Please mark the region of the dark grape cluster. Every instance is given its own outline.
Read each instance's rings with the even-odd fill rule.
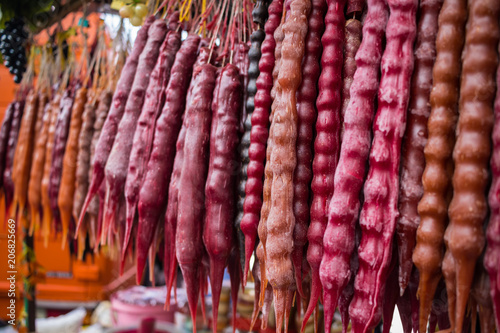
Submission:
[[[5,29],[0,30],[0,51],[3,57],[5,66],[9,69],[10,73],[14,75],[14,80],[16,83],[20,83],[23,75],[26,70],[27,61],[25,45],[25,42],[28,37],[28,35],[24,28],[24,23],[22,19],[18,18],[14,18],[6,23]]]

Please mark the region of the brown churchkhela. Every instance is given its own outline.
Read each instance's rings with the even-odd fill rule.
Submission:
[[[76,162],[78,155],[78,140],[82,124],[82,116],[85,106],[87,98],[87,88],[80,88],[76,93],[72,111],[69,132],[63,159],[62,170],[61,183],[57,200],[61,217],[63,238],[63,245],[67,237],[73,210],[73,202],[75,189],[76,171]]]
[[[454,194],[449,209],[450,221],[444,236],[447,249],[443,262],[443,269],[448,295],[448,305],[451,329],[459,333],[461,332],[470,290],[473,281],[476,263],[485,245],[483,226],[488,210],[485,192],[489,183],[488,169],[491,150],[491,133],[493,125],[493,103],[495,95],[495,73],[498,63],[497,47],[500,34],[498,16],[500,12],[500,2],[496,0],[477,0],[470,1],[462,68],[457,136],[453,157],[455,168],[452,181]]]
[[[399,260],[399,278],[400,294],[402,295],[408,284],[413,266],[412,253],[416,243],[416,233],[420,220],[417,209],[418,203],[423,195],[422,176],[425,166],[424,149],[427,137],[427,124],[431,109],[429,102],[432,85],[432,69],[435,58],[435,45],[438,26],[438,16],[443,0],[420,0],[419,21],[417,29],[417,37],[415,49],[415,64],[411,87],[411,94],[408,115],[408,121],[403,144],[400,174],[400,185],[399,208],[400,215],[396,226]]]
[[[264,248],[266,259],[266,277],[273,287],[277,329],[280,333],[283,321],[287,332],[291,304],[294,296],[294,286],[295,282],[291,257],[295,219],[293,211],[293,178],[296,162],[297,115],[296,102],[296,93],[302,79],[301,63],[305,48],[305,39],[307,31],[307,18],[310,8],[310,0],[293,0],[290,5],[290,15],[283,26],[284,36],[281,53],[281,62],[277,80],[274,85],[276,96],[273,106],[273,113],[270,134],[272,138],[272,145],[268,146],[270,157],[267,162],[270,167],[270,172],[272,179],[269,213],[267,220],[267,238]],[[270,180],[266,173],[266,182]]]
[[[261,304],[263,301],[268,283],[266,264],[267,260],[266,246],[267,238],[267,222],[271,207],[271,193],[273,178],[273,172],[271,167],[271,163],[267,162],[271,160],[271,154],[274,143],[272,120],[273,118],[276,100],[276,91],[280,86],[276,84],[281,60],[281,48],[284,37],[283,30],[283,26],[286,13],[289,8],[290,0],[286,0],[283,4],[283,12],[281,22],[276,28],[274,32],[274,40],[275,44],[274,53],[274,66],[269,74],[273,76],[267,78],[273,82],[266,93],[269,93],[269,106],[266,110],[268,113],[270,108],[271,110],[270,119],[270,126],[268,134],[264,173],[263,194],[263,199],[260,220],[258,226],[258,235],[260,239],[259,247],[261,246],[259,261],[260,261],[261,277]],[[243,223],[245,219],[245,215],[242,222],[242,228],[246,227]],[[272,22],[274,18],[270,17],[268,22]],[[259,111],[256,107],[257,115],[261,115]],[[247,198],[253,193],[247,193]],[[247,256],[250,250],[246,248]],[[244,233],[246,229],[242,229]]]
[[[48,133],[50,123],[52,106],[50,101],[43,106],[43,113],[39,111],[37,122],[41,121],[41,127],[37,133],[32,158],[31,170],[30,171],[28,189],[28,204],[30,208],[30,213],[32,221],[31,225],[32,227],[30,232],[34,230],[38,227],[40,227],[41,221],[41,185],[43,174],[43,168],[46,156],[45,152]],[[40,96],[39,108],[43,103],[43,97]],[[48,238],[44,237],[45,246]],[[42,231],[42,236],[44,236],[44,231]]]
[[[455,128],[457,119],[459,91],[459,81],[461,69],[461,57],[464,40],[464,31],[467,14],[467,0],[445,0],[441,9],[438,22],[439,26],[436,42],[436,59],[433,69],[433,86],[430,97],[431,109],[428,124],[428,140],[424,150],[426,166],[422,178],[422,182],[424,190],[423,196],[418,206],[418,211],[421,220],[417,232],[417,242],[413,255],[413,261],[419,271],[420,277],[418,295],[420,301],[419,324],[421,332],[426,329],[432,302],[438,283],[441,278],[441,264],[444,253],[444,243],[443,238],[448,219],[448,205],[450,200],[451,180],[453,165],[451,157],[455,141]]]
[[[18,211],[18,216],[25,228],[29,226],[25,225],[29,220],[26,219],[24,213],[28,191],[29,177],[31,167],[33,148],[35,133],[35,127],[37,119],[38,105],[38,94],[35,89],[31,89],[26,99],[25,108],[19,132],[19,137],[15,152],[13,164],[13,172],[12,177],[14,184],[13,212]]]

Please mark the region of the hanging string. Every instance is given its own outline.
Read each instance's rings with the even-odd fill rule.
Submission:
[[[187,21],[190,16],[191,4],[192,6],[192,0],[184,0],[180,8],[179,20],[180,22]]]

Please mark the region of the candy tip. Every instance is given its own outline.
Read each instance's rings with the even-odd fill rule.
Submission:
[[[188,303],[193,324],[193,332],[196,332],[196,320],[197,308],[200,291],[200,274],[198,265],[184,265],[180,264],[186,286]]]
[[[220,258],[214,258],[210,257],[210,280],[212,291],[212,302],[213,306],[212,311],[212,319],[213,333],[217,333],[217,324],[216,326],[218,315],[218,310],[223,279],[225,264],[226,260],[220,260]]]
[[[274,298],[275,314],[276,328],[276,332],[281,333],[283,325],[283,321],[285,317],[286,298],[288,291],[289,290],[274,289]]]
[[[330,328],[332,323],[335,310],[337,307],[337,301],[336,293],[331,293],[326,290],[324,290],[323,295],[324,303],[323,301],[324,307],[324,319],[325,331],[330,331],[329,328]]]
[[[245,267],[244,271],[243,282],[244,286],[246,286],[248,273],[249,272],[250,260],[252,255],[254,251],[255,244],[255,240],[252,241],[252,240],[245,236]]]
[[[308,306],[308,307],[304,316],[304,322],[307,322],[316,307],[321,291],[321,282],[319,276],[319,272],[316,272],[312,271],[312,278],[311,291],[310,300]]]

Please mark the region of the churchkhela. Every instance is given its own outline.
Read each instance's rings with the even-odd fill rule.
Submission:
[[[55,234],[80,259],[85,253],[102,251],[117,259],[121,270],[134,258],[137,284],[144,284],[147,261],[153,285],[155,260],[161,260],[165,276],[167,309],[176,301],[178,280],[183,279],[194,332],[199,302],[205,318],[205,297],[211,289],[211,330],[217,333],[225,270],[229,276],[233,330],[242,329],[239,317],[240,288],[254,289],[247,327],[302,332],[313,324],[315,330],[329,331],[339,312],[344,332],[367,333],[384,321],[383,332],[388,332],[397,304],[404,331],[467,330],[478,322],[482,332],[492,332],[500,323],[500,159],[500,66],[500,3],[496,0],[151,0],[143,20],[125,4],[120,14],[141,26],[131,47],[122,31],[110,45],[106,29],[97,29],[96,41],[81,53],[70,47],[63,33],[42,47],[33,46],[21,84],[6,110],[0,129],[0,219],[17,218],[26,235],[40,235],[46,247]]]

